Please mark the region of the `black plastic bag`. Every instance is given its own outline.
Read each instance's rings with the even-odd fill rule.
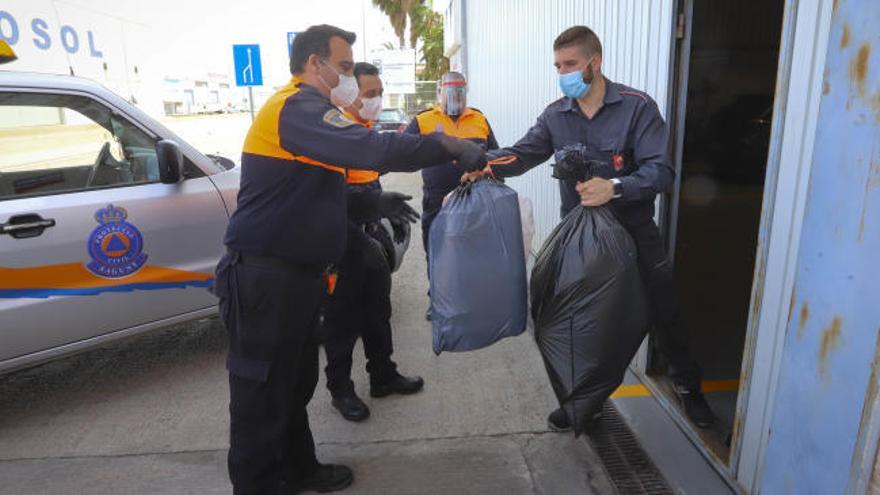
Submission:
[[[454,191],[433,222],[429,236],[430,255],[429,261],[433,338],[433,350],[437,354],[443,351],[468,351],[486,347],[503,338],[521,334],[527,326],[528,303],[523,235],[517,193],[510,188],[492,179],[481,179],[475,182],[462,185]]]
[[[604,402],[622,382],[626,370],[646,333],[648,322],[647,302],[637,262],[637,250],[633,239],[615,217],[609,206],[586,208],[580,206],[572,210],[554,230],[538,254],[531,280],[531,308],[535,326],[535,336],[554,391],[577,434],[584,431],[592,417],[600,411]]]

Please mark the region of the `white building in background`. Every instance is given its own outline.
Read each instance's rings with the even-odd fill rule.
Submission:
[[[5,0],[0,6],[0,37],[10,44],[18,56],[18,60],[2,69],[7,70],[76,75],[97,81],[154,116],[208,113],[239,110],[246,105],[246,93],[236,88],[229,75],[210,71],[208,67],[195,67],[187,74],[170,73],[161,55],[168,52],[163,32],[144,19],[123,16],[74,4],[49,0]]]
[[[163,80],[163,90],[162,99],[165,115],[186,115],[243,112],[248,109],[247,95],[241,90],[236,88],[228,76],[223,74],[209,73],[206,77],[196,78],[180,75],[166,75]]]

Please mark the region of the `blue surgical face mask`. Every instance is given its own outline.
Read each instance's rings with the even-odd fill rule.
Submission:
[[[586,95],[590,88],[592,80],[589,82],[585,82],[583,71],[579,70],[559,75],[559,86],[564,95],[571,98],[578,99]],[[592,62],[592,57],[586,66],[589,67]]]

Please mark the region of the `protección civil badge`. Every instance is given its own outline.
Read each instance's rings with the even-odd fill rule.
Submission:
[[[143,237],[136,227],[127,221],[128,213],[126,209],[110,205],[96,211],[94,218],[100,225],[93,230],[88,239],[88,252],[92,261],[86,265],[87,269],[97,275],[109,278],[121,278],[137,272],[145,263],[147,255],[143,253]]]

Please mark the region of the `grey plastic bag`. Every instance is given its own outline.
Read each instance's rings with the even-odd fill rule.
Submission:
[[[455,190],[434,221],[429,234],[429,267],[432,311],[433,349],[436,354],[446,351],[457,352],[474,350],[486,347],[501,339],[521,334],[526,329],[527,315],[527,289],[524,247],[518,197],[514,190],[494,180],[485,178],[461,186]]]

